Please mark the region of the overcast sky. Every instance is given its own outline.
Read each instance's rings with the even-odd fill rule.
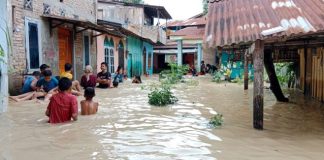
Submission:
[[[164,6],[168,12],[169,12],[173,19],[174,20],[184,20],[194,16],[202,12],[202,0],[145,0],[143,1],[147,4]]]

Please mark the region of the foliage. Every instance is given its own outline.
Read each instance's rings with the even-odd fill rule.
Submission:
[[[275,63],[275,68],[278,80],[281,86],[287,86],[289,81],[293,80],[295,76],[294,65],[294,63],[277,63],[276,65]]]
[[[170,86],[164,85],[163,84],[161,88],[157,88],[153,89],[153,90],[148,96],[149,100],[149,104],[157,106],[165,106],[171,104],[173,104],[179,100],[173,95],[171,91]]]
[[[5,35],[6,40],[8,49],[9,50],[5,51],[3,45],[2,47],[0,43],[0,62],[4,62],[4,59],[3,58],[7,55],[5,54],[7,51],[7,54],[11,53],[12,49],[12,45],[10,35],[9,28],[7,25],[6,28],[2,28],[0,25],[0,31],[2,31]]]
[[[210,119],[209,124],[210,126],[211,124],[211,126],[216,128],[221,126],[223,123],[223,115],[221,114],[217,114],[215,115]]]
[[[129,3],[140,4],[144,4],[144,1],[142,0],[123,0],[123,2]]]
[[[224,74],[222,70],[220,71],[218,71],[214,73],[212,80],[212,82],[220,83],[223,77],[223,73]]]
[[[235,79],[230,82],[241,84],[243,84],[244,83],[244,79],[239,77],[236,77]]]
[[[179,66],[175,63],[170,63],[169,66],[171,69],[169,70],[165,70],[160,73],[159,78],[160,82],[167,84],[175,84],[181,81],[183,75],[187,73],[188,73],[189,67],[187,65]]]
[[[208,13],[208,0],[202,0],[203,6],[203,11],[204,15]]]

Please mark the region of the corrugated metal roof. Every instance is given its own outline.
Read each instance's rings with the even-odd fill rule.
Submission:
[[[205,27],[189,27],[182,29],[170,34],[170,36],[182,36],[184,40],[185,39],[200,39],[202,40],[204,36],[205,31]]]
[[[257,39],[265,39],[270,37],[283,36],[289,36],[297,34],[301,34],[324,31],[324,0],[210,0],[210,1],[204,40],[208,47],[212,47],[229,45],[255,41]]]

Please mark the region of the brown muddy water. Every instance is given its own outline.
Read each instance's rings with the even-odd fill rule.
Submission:
[[[142,90],[140,85],[133,85],[129,81],[120,85],[118,89],[98,90],[96,99],[100,104],[99,112],[92,116],[80,116],[77,122],[55,125],[46,124],[47,119],[44,115],[47,105],[30,102],[10,103],[7,113],[0,114],[0,159],[12,160],[21,159],[27,160],[44,159],[56,160],[65,159],[105,159],[120,160],[124,159],[137,160],[210,160],[222,159],[229,160],[251,160],[255,159],[270,160],[322,160],[324,153],[324,108],[320,103],[305,98],[299,93],[290,94],[291,104],[277,103],[269,90],[265,90],[265,131],[257,131],[252,128],[252,94],[251,85],[249,91],[243,91],[243,86],[236,84],[216,84],[210,81],[210,76],[198,78],[199,86],[177,85],[174,91],[179,100],[177,104],[167,107],[161,108],[148,105],[147,90]],[[216,113],[221,113],[224,117],[224,126],[215,130],[207,127],[208,119]],[[145,81],[144,85],[154,82],[154,78]]]

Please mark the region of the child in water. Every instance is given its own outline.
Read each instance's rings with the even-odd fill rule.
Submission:
[[[98,110],[98,104],[99,106],[98,102],[95,102],[92,100],[95,95],[95,89],[92,87],[87,87],[84,92],[84,94],[85,100],[81,101],[81,115],[89,115],[96,114]]]

